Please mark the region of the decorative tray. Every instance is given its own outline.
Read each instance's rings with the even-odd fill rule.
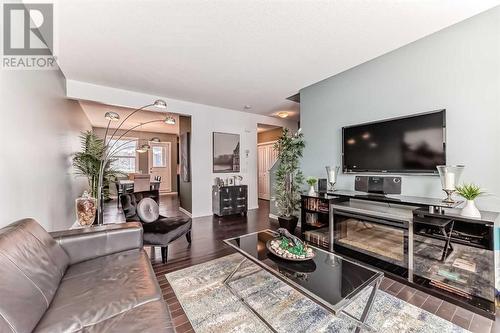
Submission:
[[[286,231],[281,231],[284,229],[278,229],[278,237],[273,239],[266,242],[266,246],[268,250],[274,255],[282,259],[292,261],[305,261],[313,259],[315,257],[315,253],[312,248],[308,247],[306,244],[296,237],[290,234]]]

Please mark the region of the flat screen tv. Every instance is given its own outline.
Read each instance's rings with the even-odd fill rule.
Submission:
[[[342,128],[343,142],[343,173],[363,173],[422,174],[437,174],[436,166],[446,164],[445,136],[446,116],[445,109],[427,113],[345,127]]]

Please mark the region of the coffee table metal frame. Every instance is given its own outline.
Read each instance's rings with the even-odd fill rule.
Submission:
[[[238,247],[231,244],[231,241],[247,236],[263,232],[267,232],[273,235],[277,235],[277,233],[269,229],[246,234],[236,237],[225,239],[224,242],[231,247],[244,256],[244,258],[224,280],[223,283],[233,295],[241,301],[243,305],[259,318],[272,332],[277,332],[268,321],[264,318],[254,309],[245,300],[230,284],[234,276],[245,262],[249,260],[279,279],[291,286],[296,290],[303,294],[335,315],[343,314],[356,323],[355,333],[360,332],[362,328],[368,330],[372,330],[372,328],[366,324],[366,320],[370,312],[377,292],[384,275],[380,272],[366,266],[345,258],[337,254],[333,254],[343,260],[376,272],[374,276],[367,280],[363,284],[337,304],[333,305],[307,290],[285,276],[278,273],[273,269]],[[350,304],[358,298],[363,290],[371,286],[372,290],[360,317],[358,319],[344,310],[346,306]],[[308,244],[308,246],[316,250],[331,254],[324,250]],[[240,279],[251,274],[239,277]]]

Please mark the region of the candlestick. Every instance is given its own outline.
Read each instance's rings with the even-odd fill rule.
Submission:
[[[437,166],[440,177],[442,188],[443,191],[447,194],[447,198],[442,201],[450,204],[455,202],[452,197],[452,195],[455,191],[461,175],[463,171],[464,167],[463,165],[452,165],[448,166],[444,165]]]
[[[328,181],[328,191],[334,191],[334,185],[336,184],[337,176],[340,168],[339,166],[329,167],[331,166],[326,166],[327,177]]]

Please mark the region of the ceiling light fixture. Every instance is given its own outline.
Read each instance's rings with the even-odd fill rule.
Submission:
[[[289,113],[288,115],[288,112],[284,111],[278,112],[278,117],[283,118],[283,119],[288,117]]]
[[[166,123],[164,124],[175,125],[176,123],[176,122],[175,118],[171,116],[167,116],[164,121]]]
[[[156,137],[154,137],[149,141],[159,143],[160,142],[160,138]]]
[[[138,153],[144,153],[148,151],[151,148],[149,144],[145,143],[140,146],[140,148],[137,148],[136,151]],[[141,122],[139,129],[139,131],[142,130],[142,126],[143,124]],[[137,142],[139,143],[141,140],[140,136],[141,136],[139,132],[139,137]]]
[[[247,110],[251,109],[253,107],[250,105],[244,105],[244,109]]]

